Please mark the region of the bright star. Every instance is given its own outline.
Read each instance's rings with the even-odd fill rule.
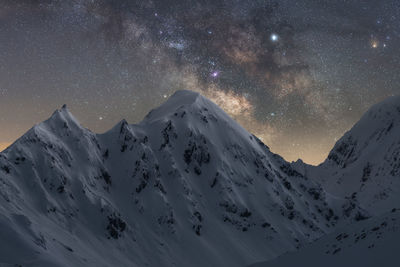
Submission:
[[[374,48],[378,48],[379,46],[379,42],[376,40],[372,40],[371,43],[371,47]]]
[[[219,73],[218,71],[215,71],[211,73],[211,76],[214,78],[218,77]]]
[[[271,34],[270,38],[272,42],[277,42],[279,38],[279,36],[278,35],[274,33],[275,34]]]

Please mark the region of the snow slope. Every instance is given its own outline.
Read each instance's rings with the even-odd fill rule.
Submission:
[[[337,142],[324,163],[316,167],[306,165],[298,162],[291,166],[298,171],[316,181],[323,183],[324,189],[333,194],[343,197],[351,198],[358,202],[372,214],[380,214],[397,207],[400,202],[400,96],[393,96],[374,106]]]
[[[339,266],[348,267],[358,266],[371,267],[381,266],[390,267],[394,267],[399,266],[400,258],[399,250],[400,230],[400,209],[393,209],[393,211],[379,216],[338,229],[317,241],[293,253],[287,253],[271,261],[254,264],[248,267],[288,267],[299,266],[318,267],[322,266],[329,267],[335,267]]]
[[[274,154],[258,139],[246,131],[213,103],[197,93],[180,90],[165,103],[148,114],[141,123],[132,126],[123,120],[105,134],[96,134],[82,127],[65,107],[57,111],[46,121],[35,126],[0,155],[0,266],[13,266],[17,264],[24,266],[244,266],[254,262],[271,259],[289,250],[293,250],[330,232],[336,227],[365,218],[367,214],[359,207],[356,200],[343,198],[327,192],[317,183],[298,172],[280,157]]]

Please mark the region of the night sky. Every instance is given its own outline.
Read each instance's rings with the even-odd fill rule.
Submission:
[[[157,0],[150,1],[124,0],[0,0],[0,146],[4,146],[14,141],[35,124],[45,119],[65,103],[82,124],[95,132],[102,133],[124,118],[131,123],[137,123],[153,108],[157,106],[178,89],[188,89],[198,91],[218,104],[248,130],[261,138],[272,150],[290,161],[301,157],[305,162],[316,164],[322,161],[337,139],[356,122],[371,105],[400,92],[400,1],[354,0],[261,1],[255,0],[201,0],[197,1]]]

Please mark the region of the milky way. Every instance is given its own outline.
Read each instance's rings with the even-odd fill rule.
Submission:
[[[177,89],[188,89],[197,91],[213,100],[247,129],[261,138],[272,150],[290,160],[299,158],[314,164],[322,161],[336,140],[357,121],[369,106],[391,95],[399,93],[400,41],[400,4],[396,1],[262,1],[253,0],[229,1],[214,0],[193,1],[161,0],[151,1],[107,0],[0,0],[0,118],[2,125],[0,132],[0,149],[20,136],[34,124],[43,120],[65,103],[82,124],[96,132],[106,131],[124,117],[131,123],[139,122],[150,110],[161,103]]]

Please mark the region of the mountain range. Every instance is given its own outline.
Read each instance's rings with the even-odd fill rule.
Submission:
[[[211,101],[197,93],[189,91],[178,91],[159,107],[153,110],[139,124],[129,124],[124,120],[103,134],[96,134],[81,126],[65,106],[55,112],[48,120],[36,125],[4,151],[0,153],[0,266],[249,266],[293,266],[293,262],[306,263],[312,254],[321,262],[335,258],[342,266],[346,266],[346,258],[366,253],[379,255],[389,263],[397,257],[383,251],[398,249],[400,194],[400,97],[392,97],[370,109],[353,128],[337,142],[325,162],[318,166],[310,166],[300,161],[289,163],[273,152],[255,136],[248,132]]]

